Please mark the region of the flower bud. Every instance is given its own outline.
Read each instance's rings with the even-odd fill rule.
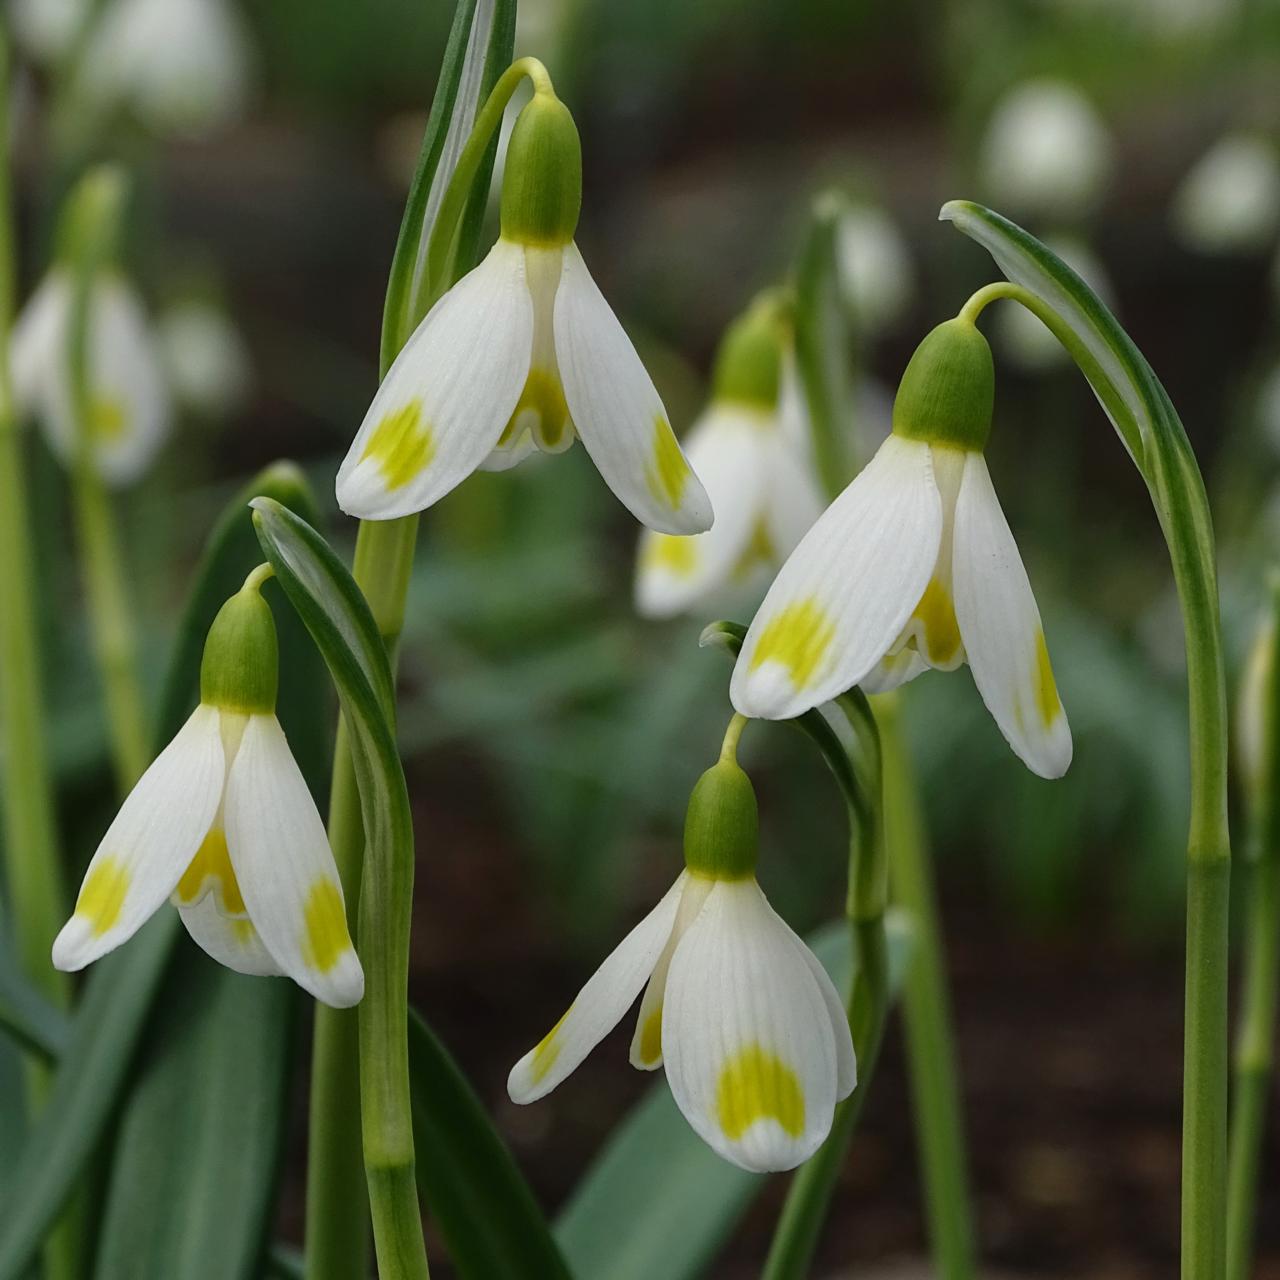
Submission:
[[[758,845],[758,815],[756,799],[750,780],[733,759],[723,758],[702,775],[693,789],[687,812],[684,836],[685,863],[691,873],[719,880],[742,880],[754,875]]]
[[[778,288],[761,293],[746,311],[726,331],[717,353],[713,377],[713,399],[738,403],[773,410],[777,404],[781,379],[783,348],[788,343],[790,326],[785,294]]]
[[[989,434],[994,398],[994,373],[992,355],[986,339],[972,322],[958,317],[936,326],[923,340],[909,362],[901,380],[893,408],[893,432],[900,437],[975,451],[983,449]]]
[[[206,639],[200,672],[201,702],[205,705],[245,715],[275,713],[278,679],[278,647],[275,624],[270,608],[261,595],[256,584],[249,583],[226,602],[216,616]]]
[[[570,243],[576,230],[581,204],[581,148],[577,128],[567,107],[550,92],[541,91],[520,111],[511,134],[504,167],[500,210],[501,236],[522,245],[557,247]]]

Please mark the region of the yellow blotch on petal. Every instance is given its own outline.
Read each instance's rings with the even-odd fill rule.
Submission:
[[[793,684],[799,691],[810,683],[823,660],[835,636],[835,626],[814,599],[804,599],[783,608],[763,628],[750,661],[749,669],[754,670],[771,661],[781,664],[789,670]]]
[[[430,425],[423,420],[421,401],[415,398],[400,408],[386,414],[371,433],[360,459],[374,460],[381,470],[388,490],[395,490],[409,483],[431,463],[436,453],[434,433]]]
[[[119,398],[107,396],[97,396],[91,400],[88,412],[88,430],[90,439],[96,442],[107,444],[120,440],[126,433],[128,419],[125,405]]]
[[[646,470],[646,481],[653,497],[673,509],[679,506],[690,472],[689,468],[671,427],[664,417],[659,416],[654,419],[654,430],[652,460]]]
[[[656,533],[646,539],[643,561],[646,568],[663,569],[678,577],[688,577],[695,571],[697,559],[697,553],[691,537]]]
[[[77,899],[75,914],[89,921],[93,936],[100,937],[109,931],[119,918],[131,880],[130,873],[117,858],[106,856],[99,860],[86,876]]]
[[[248,918],[233,918],[230,922],[234,938],[242,946],[247,945],[253,940],[255,933],[254,927]]]
[[[1062,707],[1051,665],[1043,630],[1038,629],[1036,635],[1036,655],[1035,684],[1036,706],[1043,725],[1048,729],[1062,712]]]
[[[961,649],[961,638],[952,600],[945,586],[935,577],[931,578],[913,613],[913,618],[919,621],[923,634],[923,655],[934,667],[944,667],[954,662]]]
[[[730,1140],[739,1140],[757,1121],[771,1119],[793,1138],[803,1133],[805,1119],[805,1101],[798,1076],[781,1058],[753,1043],[732,1056],[723,1067],[717,1084],[716,1115],[721,1129]]]
[[[661,1038],[663,1013],[663,1007],[660,1003],[646,1018],[641,1029],[639,1057],[645,1065],[651,1065],[658,1061],[662,1053],[662,1042]]]
[[[752,530],[750,538],[732,571],[732,578],[738,582],[746,580],[758,565],[773,566],[780,558],[764,517],[758,517]]]
[[[558,1038],[558,1034],[572,1009],[572,1005],[538,1044],[533,1051],[530,1069],[533,1084],[538,1084],[547,1076],[558,1058],[561,1046]]]
[[[207,880],[212,879],[219,898],[219,908],[225,915],[242,916],[247,912],[229,855],[224,830],[214,827],[206,836],[195,856],[178,883],[177,896],[184,905],[191,905],[198,900]]]
[[[330,879],[325,877],[316,881],[309,893],[304,908],[305,941],[303,948],[303,958],[308,965],[322,974],[330,970],[351,947],[344,905],[338,886]]]
[[[510,445],[518,430],[531,429],[539,448],[548,452],[558,452],[572,443],[572,429],[562,384],[556,372],[533,366],[529,372],[519,400],[499,440],[499,446]],[[520,421],[526,415],[532,417],[534,421]]]

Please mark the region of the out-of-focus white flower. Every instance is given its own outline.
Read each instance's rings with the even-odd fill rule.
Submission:
[[[1276,365],[1265,375],[1258,389],[1256,404],[1256,418],[1262,434],[1270,448],[1280,456],[1280,365]]]
[[[1097,112],[1080,91],[1067,82],[1049,79],[1025,81],[1012,89],[998,102],[991,116],[981,150],[981,175],[986,189],[997,204],[1019,214],[1070,220],[1088,213],[1100,199],[1114,163],[1111,137]]]
[[[252,50],[242,17],[228,0],[111,0],[90,35],[81,70],[81,89],[90,99],[107,104],[127,103],[147,126],[161,133],[203,134],[226,124],[243,112],[252,84]]]
[[[88,430],[91,455],[106,482],[121,486],[137,479],[146,469],[169,431],[170,402],[162,371],[160,355],[141,302],[131,285],[115,272],[103,272],[93,286],[88,311]],[[78,427],[69,376],[69,332],[74,302],[74,283],[66,268],[54,267],[32,295],[15,323],[9,350],[15,397],[20,413],[36,415],[54,453],[68,466],[75,460],[79,448]]]
[[[9,0],[6,11],[14,41],[26,56],[38,64],[52,66],[59,64],[67,54],[88,10],[88,0]]]
[[[914,293],[915,273],[905,239],[897,225],[885,210],[869,203],[856,203],[842,211],[838,226],[837,248],[841,287],[860,333],[874,335],[890,327],[901,318]]]
[[[996,309],[994,325],[996,335],[1004,353],[1017,364],[1029,370],[1040,371],[1069,364],[1071,359],[1063,346],[1034,314],[1021,305],[1005,304]],[[1042,241],[1084,280],[1103,302],[1114,310],[1111,282],[1101,260],[1081,238],[1069,235],[1045,235]]]
[[[247,347],[238,330],[221,308],[205,301],[189,300],[171,306],[160,318],[159,333],[170,385],[177,399],[199,413],[214,417],[227,417],[244,404],[252,381],[251,363]]]
[[[1195,163],[1176,191],[1171,210],[1174,228],[1185,245],[1207,253],[1253,253],[1264,249],[1276,234],[1280,219],[1280,159],[1272,142],[1255,134],[1239,133],[1221,138]]]
[[[1253,796],[1263,796],[1269,767],[1268,752],[1275,749],[1273,715],[1275,696],[1274,680],[1275,622],[1273,609],[1269,609],[1256,630],[1247,656],[1237,698],[1236,735],[1236,751],[1243,775]]]

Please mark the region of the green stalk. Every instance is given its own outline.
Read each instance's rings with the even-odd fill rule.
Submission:
[[[925,1189],[934,1271],[943,1280],[967,1280],[976,1275],[974,1235],[955,1045],[951,1022],[939,916],[919,796],[899,726],[896,698],[888,694],[875,699],[884,755],[885,822],[893,900],[910,913],[913,945],[901,999],[915,1118],[915,1133]]]

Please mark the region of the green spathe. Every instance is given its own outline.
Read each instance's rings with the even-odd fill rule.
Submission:
[[[687,812],[684,837],[685,863],[690,872],[715,879],[738,880],[754,876],[758,846],[758,815],[756,798],[749,778],[733,759],[723,758],[702,775],[693,789]]]
[[[713,377],[713,398],[772,411],[776,408],[780,387],[783,351],[791,338],[790,309],[785,291],[774,288],[761,293],[743,314],[732,323],[724,335],[717,353]]]
[[[958,316],[935,327],[922,341],[909,362],[900,383],[893,409],[893,432],[900,437],[969,450],[983,450],[989,435],[994,397],[994,369],[989,343],[970,320]]]
[[[203,704],[242,714],[270,714],[275,712],[278,678],[278,648],[275,624],[270,608],[262,597],[256,584],[250,583],[226,601],[212,622],[205,645],[200,672],[201,700]]]
[[[551,92],[539,89],[518,116],[509,141],[503,179],[500,212],[501,233],[504,238],[521,244],[542,247],[559,247],[571,242],[577,226],[581,203],[581,148],[577,128],[566,105]]]

